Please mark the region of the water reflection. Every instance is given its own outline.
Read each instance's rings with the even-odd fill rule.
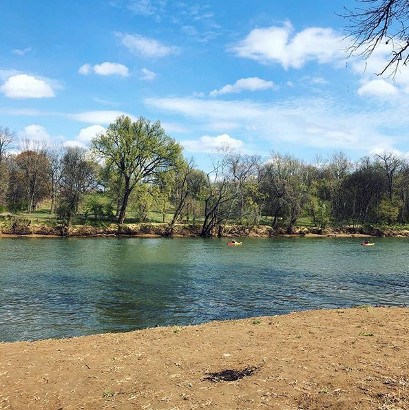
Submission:
[[[227,247],[225,240],[177,239],[120,239],[116,238],[98,239],[10,239],[0,240],[0,340],[7,341],[72,336],[103,332],[122,331],[161,325],[202,323],[210,320],[239,318],[260,315],[270,315],[305,309],[343,307],[365,304],[406,305],[409,301],[408,240],[403,238],[378,240],[375,247],[363,249],[355,239],[245,239],[242,247]]]

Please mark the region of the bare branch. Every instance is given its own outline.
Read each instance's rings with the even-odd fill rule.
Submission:
[[[346,14],[342,16],[351,22],[346,26],[347,36],[353,40],[352,44],[349,49],[350,55],[360,55],[366,59],[370,57],[373,52],[383,44],[388,44],[391,48],[389,60],[386,65],[378,74],[383,76],[387,71],[392,70],[392,77],[396,74],[397,70],[401,64],[406,65],[409,60],[409,27],[408,23],[409,9],[409,2],[406,0],[356,0],[365,6],[352,10],[346,9]]]

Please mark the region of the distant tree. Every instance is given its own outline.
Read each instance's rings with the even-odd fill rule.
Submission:
[[[0,126],[0,163],[1,163],[5,155],[5,153],[8,147],[12,142],[15,136],[15,134],[13,130],[12,132],[9,128]]]
[[[379,164],[370,160],[370,158],[366,157],[360,161],[355,170],[344,179],[340,187],[340,196],[341,200],[335,202],[333,206],[338,206],[336,213],[338,222],[349,223],[373,223],[378,221],[379,217],[378,212],[380,203],[386,192],[386,182],[383,171]]]
[[[385,44],[390,47],[390,56],[386,65],[379,74],[384,74],[390,69],[392,73],[396,72],[400,64],[406,65],[409,60],[409,2],[406,0],[357,0],[358,3],[362,4],[362,7],[351,10],[347,9],[346,13],[344,16],[349,22],[346,28],[348,35],[353,38],[353,43],[351,47],[351,53],[361,55],[367,59],[377,48]]]
[[[7,149],[12,142],[14,138],[14,132],[9,129],[10,128],[0,126],[0,208],[5,208],[7,199],[7,193],[9,181],[9,172],[8,165],[6,162],[6,153]]]
[[[190,201],[199,199],[199,196],[202,188],[206,186],[206,177],[205,173],[194,168],[192,161],[184,162],[170,175],[170,196],[171,202],[174,208],[172,219],[167,229],[167,234],[172,236],[175,225],[181,217],[183,213]]]
[[[290,233],[293,227],[301,213],[307,200],[306,179],[307,175],[305,165],[300,161],[292,156],[286,155],[274,154],[265,165],[261,168],[259,177],[261,193],[264,195],[264,208],[268,215],[272,216],[272,227],[276,227],[280,219],[287,229]]]
[[[99,157],[105,161],[105,165],[120,176],[122,191],[120,197],[120,207],[118,217],[119,225],[123,224],[130,195],[139,182],[153,182],[159,173],[169,170],[181,159],[181,147],[173,139],[166,135],[159,121],[153,123],[142,117],[134,122],[127,116],[119,116],[116,121],[108,126],[107,130],[92,141],[92,149]]]
[[[243,191],[248,180],[256,177],[258,169],[258,157],[237,154],[227,151],[218,157],[213,165],[213,169],[207,175],[207,183],[203,188],[202,193],[204,204],[204,219],[200,235],[204,237],[214,236],[216,228],[218,230],[217,235],[220,235],[223,228],[223,223],[233,216],[242,203]]]
[[[65,225],[69,225],[74,215],[78,212],[81,199],[83,194],[95,187],[96,164],[87,158],[86,150],[78,147],[70,147],[65,149],[65,152],[61,160],[61,175],[59,180],[58,195],[58,203],[56,208],[56,212],[59,218],[63,220]]]
[[[32,150],[27,150],[22,152],[15,157],[16,168],[13,181],[14,184],[19,184],[22,197],[20,199],[21,207],[25,207],[28,212],[34,212],[38,204],[49,195],[49,168],[50,164],[44,151],[37,152]]]
[[[398,220],[402,223],[407,223],[409,220],[409,165],[408,161],[404,161],[404,162],[396,179],[396,184],[397,188],[396,189],[398,193],[398,197],[401,202],[402,206],[400,210],[400,214]]]
[[[384,152],[384,153],[376,155],[376,159],[380,162],[380,166],[384,169],[385,175],[387,181],[388,195],[390,201],[393,200],[395,184],[395,178],[397,174],[400,170],[404,163],[403,159],[393,153],[388,152]]]
[[[321,199],[330,201],[330,208],[332,221],[337,223],[343,220],[345,216],[344,212],[345,202],[344,181],[354,170],[355,166],[341,150],[332,154],[329,159],[328,163],[325,164],[323,168],[323,178],[321,186],[323,196],[321,196]]]
[[[63,151],[61,148],[54,147],[50,148],[49,146],[46,151],[46,155],[48,159],[49,163],[49,188],[51,200],[50,209],[50,213],[53,213],[55,210],[58,185],[61,174],[61,162]]]

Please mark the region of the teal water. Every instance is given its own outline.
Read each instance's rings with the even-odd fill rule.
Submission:
[[[409,305],[409,240],[402,238],[377,239],[374,247],[360,247],[360,240],[351,238],[320,239],[296,238],[264,239],[244,239],[241,247],[226,247],[227,240],[112,238],[60,238],[6,238],[0,240],[0,341],[35,340],[44,338],[67,337],[107,332],[124,331],[156,326],[194,324],[214,320],[281,314],[299,310],[356,306],[365,304],[378,305]]]

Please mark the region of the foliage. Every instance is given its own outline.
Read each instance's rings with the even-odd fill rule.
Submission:
[[[101,134],[92,141],[92,147],[95,154],[105,161],[106,168],[117,172],[120,177],[120,181],[122,188],[120,206],[118,217],[119,225],[124,222],[127,207],[130,195],[139,182],[154,183],[157,179],[159,174],[168,170],[176,165],[181,155],[181,148],[173,139],[166,135],[159,121],[153,123],[142,117],[133,123],[129,117],[121,116],[113,123],[109,125],[105,133]]]
[[[206,174],[181,157],[181,147],[165,134],[159,123],[152,124],[143,118],[133,123],[128,117],[119,117],[104,134],[94,140],[93,147],[101,156],[99,163],[92,159],[89,152],[81,148],[46,149],[27,143],[26,149],[16,154],[5,154],[0,162],[0,211],[24,213],[25,217],[51,223],[54,210],[64,229],[71,223],[88,221],[98,225],[113,220],[124,221],[126,208],[129,212],[128,222],[145,223],[162,222],[161,231],[170,236],[180,231],[179,223],[189,224],[204,237],[220,235],[233,225],[240,225],[240,229],[246,230],[263,223],[271,224],[270,230],[293,233],[300,224],[321,230],[329,226],[373,227],[381,224],[392,226],[409,224],[409,161],[395,154],[386,152],[361,159],[353,164],[343,153],[337,152],[326,160],[321,158],[314,164],[308,164],[291,156],[274,153],[263,162],[259,157],[239,154],[228,150],[221,151],[215,156],[210,172]],[[14,228],[23,232],[28,225],[19,222]]]
[[[104,220],[111,220],[114,216],[114,210],[111,199],[106,195],[99,193],[92,193],[85,196],[84,203],[84,208],[83,212],[86,219],[90,219],[96,222],[100,222]]]

